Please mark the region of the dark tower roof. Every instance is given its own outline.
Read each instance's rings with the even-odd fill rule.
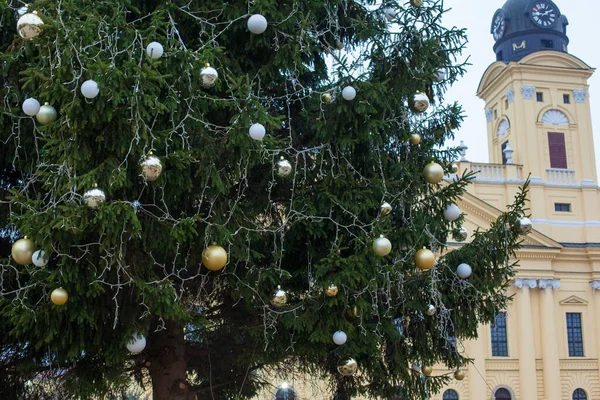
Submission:
[[[491,32],[496,40],[494,47],[497,60],[507,63],[511,61],[517,61],[530,54],[538,51],[551,50],[566,52],[569,40],[566,34],[566,27],[568,23],[566,16],[562,15],[554,2],[550,0],[508,0],[501,9],[497,10],[492,20]]]

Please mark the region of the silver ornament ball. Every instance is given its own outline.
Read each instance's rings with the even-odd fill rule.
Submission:
[[[106,200],[106,196],[103,190],[94,185],[94,187],[84,193],[83,198],[85,203],[88,207],[92,209],[96,209],[100,203],[102,203]]]
[[[160,176],[163,170],[163,166],[161,160],[150,152],[140,160],[140,164],[141,174],[144,179],[151,182],[157,180]]]
[[[418,114],[423,113],[429,108],[430,102],[428,96],[424,93],[418,92],[410,96],[409,101],[409,108],[414,112]]]
[[[282,157],[276,164],[276,166],[275,171],[278,176],[283,178],[287,177],[291,174],[292,170],[292,166],[290,162],[284,158]]]
[[[279,308],[285,306],[287,302],[287,294],[279,285],[278,287],[273,293],[270,302],[274,307]]]
[[[214,68],[207,64],[201,71],[200,74],[202,82],[202,85],[206,87],[213,87],[216,82],[218,78],[218,72]]]
[[[57,120],[57,112],[55,108],[50,105],[46,102],[43,106],[41,106],[36,116],[37,121],[43,125],[47,125]]]
[[[391,252],[392,246],[391,242],[386,238],[382,235],[381,236],[381,237],[377,239],[373,242],[373,250],[375,254],[382,257],[387,255]]]
[[[337,369],[340,374],[344,376],[352,376],[356,374],[358,370],[358,365],[355,359],[351,358],[341,360],[338,364]]]
[[[531,232],[532,230],[532,222],[529,218],[525,217],[524,217],[519,219],[519,233],[523,235],[525,235]]]
[[[462,227],[461,226],[458,230],[453,233],[453,239],[457,242],[461,242],[465,241],[468,237],[468,231],[466,228]]]
[[[27,13],[23,15],[18,19],[17,26],[17,30],[20,36],[24,39],[29,40],[34,38],[38,36],[41,30],[43,23],[42,19],[36,14],[38,13],[34,11],[33,13]]]
[[[427,315],[431,316],[435,315],[436,311],[437,311],[435,306],[431,304],[429,304],[426,309],[426,311],[425,311]]]
[[[383,202],[380,208],[380,212],[382,216],[384,216],[389,215],[392,211],[392,206],[387,202]]]

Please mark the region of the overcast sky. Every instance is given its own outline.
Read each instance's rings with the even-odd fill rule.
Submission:
[[[467,159],[471,161],[488,161],[487,132],[483,101],[476,97],[476,91],[480,80],[487,67],[496,60],[493,48],[494,41],[490,32],[491,20],[496,10],[504,5],[505,0],[445,0],[445,6],[452,9],[446,14],[443,23],[447,26],[467,27],[468,43],[464,56],[470,56],[471,66],[468,66],[466,75],[450,89],[446,96],[447,102],[457,101],[464,107],[467,118],[456,136],[456,145],[462,139],[468,147]],[[593,68],[600,67],[600,0],[553,0],[563,14],[569,19],[567,34],[570,39],[569,52],[581,59]],[[600,70],[589,81],[595,144],[596,163],[600,165]]]

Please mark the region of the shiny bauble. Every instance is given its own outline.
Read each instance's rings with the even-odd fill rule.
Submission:
[[[434,78],[434,80],[437,82],[443,82],[446,78],[447,77],[446,72],[444,69],[440,69],[435,73]]]
[[[390,7],[383,9],[383,13],[386,19],[390,22],[392,22],[396,17],[396,13],[394,9]]]
[[[274,307],[279,308],[285,306],[287,302],[287,294],[279,285],[278,287],[273,293],[270,302]]]
[[[331,94],[329,93],[323,93],[321,96],[321,100],[325,103],[330,103],[332,98]]]
[[[348,358],[339,362],[337,366],[337,369],[340,374],[344,376],[351,376],[355,375],[358,370],[358,365],[356,361],[352,358]]]
[[[202,81],[202,85],[206,87],[213,87],[216,82],[218,78],[218,72],[212,67],[208,64],[206,64],[206,65],[200,72],[200,76]]]
[[[13,245],[11,249],[11,255],[17,264],[24,265],[31,264],[33,255],[37,248],[34,242],[25,237],[16,241]]]
[[[34,38],[38,36],[41,30],[43,23],[42,19],[37,15],[37,10],[31,13],[27,13],[23,15],[18,19],[17,26],[17,30],[20,36],[24,39],[29,40]]]
[[[519,233],[523,235],[525,235],[531,232],[532,230],[532,223],[530,219],[526,217],[524,217],[519,219]]]
[[[126,346],[128,351],[132,354],[136,354],[140,353],[145,349],[146,345],[146,340],[144,336],[143,335],[139,335],[136,333],[134,333],[129,341]]]
[[[35,266],[42,267],[48,264],[48,257],[44,251],[42,250],[38,250],[33,253],[32,257],[32,261]]]
[[[444,218],[449,221],[454,221],[460,217],[461,212],[459,208],[459,207],[454,204],[449,204],[443,212]]]
[[[349,101],[353,100],[356,96],[357,93],[355,89],[351,86],[346,86],[342,91],[342,96],[345,100]]]
[[[98,205],[106,201],[106,196],[103,190],[97,187],[97,185],[93,185],[93,188],[85,192],[83,196],[84,203],[91,209],[97,209]]]
[[[426,309],[425,312],[428,316],[431,316],[435,315],[437,310],[435,306],[431,304],[429,304]]]
[[[81,88],[81,92],[83,96],[89,99],[91,99],[97,97],[99,93],[99,87],[97,83],[93,80],[87,80],[82,84]]]
[[[153,182],[159,178],[162,172],[163,168],[162,162],[158,157],[154,156],[152,152],[149,153],[141,159],[139,164],[142,177],[147,181]]]
[[[22,16],[26,14],[27,13],[29,9],[27,5],[26,5],[17,9],[17,14],[18,16]]]
[[[146,49],[146,53],[149,58],[153,59],[157,59],[163,56],[164,50],[163,45],[157,42],[152,42],[150,43],[149,43]]]
[[[380,212],[382,216],[384,216],[389,215],[392,211],[392,207],[388,202],[384,202],[380,207]]]
[[[254,14],[248,19],[247,24],[248,29],[251,33],[256,34],[261,34],[265,32],[267,28],[268,24],[266,18],[262,15],[258,14]]]
[[[333,297],[337,295],[339,291],[339,289],[336,285],[332,284],[331,284],[326,288],[324,289],[324,293],[329,297]]]
[[[465,373],[461,370],[457,370],[454,374],[454,378],[459,381],[462,381],[465,377]]]
[[[57,120],[57,112],[54,107],[53,107],[47,102],[42,106],[41,106],[36,116],[37,121],[44,125],[49,124]]]
[[[254,123],[256,124],[251,125],[249,129],[249,136],[253,139],[258,141],[262,141],[266,133],[266,129],[263,125],[259,123]]]
[[[373,242],[373,250],[375,254],[382,257],[387,255],[391,252],[392,246],[391,242],[386,238],[385,238],[382,234],[381,237],[377,239]]]
[[[349,307],[347,311],[347,315],[351,318],[357,318],[358,316],[358,310],[356,306],[351,306],[353,307]]]
[[[468,231],[466,228],[462,227],[461,226],[458,230],[453,233],[453,239],[457,242],[461,242],[465,241],[468,237]]]
[[[421,270],[426,271],[432,268],[435,262],[435,257],[433,253],[428,249],[424,248],[417,251],[414,258],[416,266]]]
[[[212,271],[217,271],[223,268],[226,264],[228,260],[228,255],[225,249],[218,245],[214,244],[204,249],[202,253],[202,264],[208,269]]]
[[[409,108],[415,113],[420,114],[426,112],[429,107],[429,97],[424,93],[418,92],[410,96],[409,101]]]
[[[434,184],[440,183],[443,179],[444,173],[443,168],[438,164],[432,161],[424,167],[423,175],[427,183]]]
[[[420,7],[422,4],[423,0],[410,0],[410,4],[415,7]]]
[[[51,302],[56,305],[64,305],[68,300],[68,293],[62,287],[60,288],[54,289],[51,293]]]
[[[35,116],[39,111],[41,106],[38,100],[34,98],[29,98],[24,101],[22,105],[22,109],[25,114],[29,116]]]
[[[275,172],[279,177],[283,178],[287,177],[291,174],[292,170],[292,166],[290,162],[284,158],[282,156],[281,159],[276,163]]]
[[[452,174],[454,174],[458,173],[459,169],[458,165],[455,163],[451,163],[448,168],[448,172]]]
[[[456,271],[458,276],[462,279],[466,279],[470,277],[472,273],[472,269],[470,265],[465,263],[461,263],[460,266],[459,264]]]
[[[421,139],[420,135],[418,134],[411,134],[410,138],[409,139],[410,144],[414,145],[418,145],[420,143]]]
[[[347,340],[347,336],[345,332],[341,331],[336,331],[333,335],[333,342],[337,345],[341,345],[345,344]]]
[[[422,366],[421,369],[421,373],[426,376],[431,376],[431,375],[433,372],[433,367],[429,366]]]

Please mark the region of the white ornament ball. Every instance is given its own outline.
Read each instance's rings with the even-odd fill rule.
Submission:
[[[336,331],[333,335],[333,342],[337,345],[341,345],[345,344],[347,340],[347,336],[345,332],[341,331]]]
[[[356,90],[351,86],[346,86],[342,91],[342,97],[346,100],[350,101],[354,99],[356,96]]]
[[[391,242],[386,238],[382,236],[381,237],[375,240],[373,244],[373,250],[377,255],[381,256],[385,256],[387,255],[391,252],[392,246]]]
[[[152,42],[147,46],[146,51],[147,55],[152,59],[157,59],[161,57],[163,55],[164,51],[163,47],[160,43],[156,42]]]
[[[435,78],[434,78],[436,82],[440,82],[444,81],[447,77],[446,72],[444,69],[439,69],[435,74]]]
[[[133,354],[137,354],[141,352],[145,349],[146,345],[146,341],[145,337],[136,333],[135,332],[132,336],[131,340],[127,343],[127,348],[129,352]]]
[[[23,112],[29,116],[35,116],[39,111],[41,106],[38,100],[34,98],[28,98],[23,102],[22,106]]]
[[[99,87],[97,83],[93,80],[87,80],[82,84],[81,88],[81,92],[84,97],[91,99],[96,97],[99,93]]]
[[[266,133],[265,127],[261,124],[260,123],[256,123],[252,125],[251,125],[249,129],[249,134],[251,138],[258,141],[262,141]]]
[[[254,14],[249,18],[247,22],[247,26],[250,32],[256,34],[261,34],[265,32],[268,24],[266,18],[262,15],[258,14]]]
[[[457,275],[461,278],[463,279],[467,279],[472,273],[472,269],[470,265],[465,263],[461,263],[457,268]]]
[[[449,204],[443,213],[445,219],[449,221],[454,221],[460,217],[461,212],[459,208],[459,207],[454,204]]]
[[[34,252],[32,256],[32,260],[33,264],[39,267],[41,267],[45,266],[48,262],[48,258],[46,254],[43,250],[38,250]]]

